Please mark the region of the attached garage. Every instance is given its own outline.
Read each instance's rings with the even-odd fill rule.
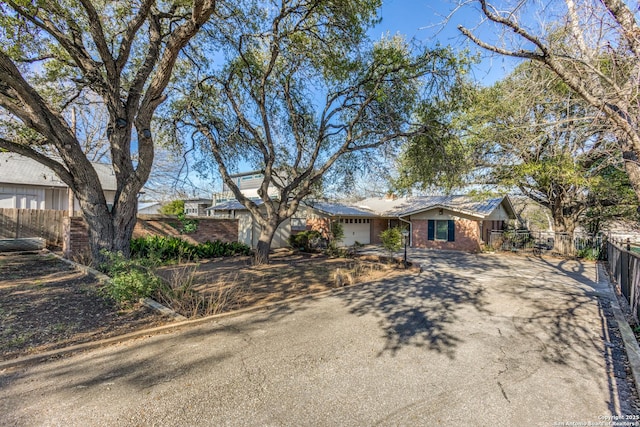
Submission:
[[[368,218],[341,218],[337,221],[343,226],[344,236],[342,241],[342,245],[347,246],[353,245],[357,242],[361,244],[370,244],[371,240],[371,220]]]

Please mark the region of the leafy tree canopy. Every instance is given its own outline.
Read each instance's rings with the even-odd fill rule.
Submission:
[[[179,215],[184,213],[185,205],[184,200],[174,200],[161,207],[160,213],[164,215]]]
[[[127,2],[81,1],[12,1],[0,1],[0,147],[29,157],[52,169],[74,192],[89,227],[90,244],[93,256],[99,262],[102,257],[102,249],[129,254],[129,243],[135,223],[138,193],[149,177],[155,153],[153,118],[157,108],[166,98],[165,90],[182,50],[211,17],[219,2],[212,0],[179,1],[170,3],[145,0]],[[81,142],[85,138],[72,111],[88,111],[96,107],[106,109],[108,119],[98,128],[104,140],[108,140],[109,154],[117,184],[113,203],[108,203],[97,175],[90,162],[89,153]]]
[[[472,131],[470,135],[476,167],[473,177],[477,182],[499,186],[508,189],[517,189],[523,194],[551,210],[557,232],[572,232],[587,210],[603,212],[605,208],[622,203],[633,204],[627,197],[630,189],[628,180],[610,178],[617,175],[613,172],[622,166],[621,152],[598,112],[577,96],[556,76],[534,62],[525,62],[504,80],[491,87],[479,91],[474,107],[469,110],[467,119]]]
[[[368,164],[363,159],[375,161],[392,155],[404,140],[430,132],[431,126],[421,121],[418,113],[439,97],[446,97],[450,88],[458,82],[464,64],[447,48],[416,49],[399,36],[385,37],[373,43],[366,38],[366,29],[377,20],[376,12],[381,2],[369,0],[264,2],[238,5],[220,33],[212,35],[225,53],[227,62],[221,68],[207,62],[189,74],[190,86],[183,86],[183,96],[173,105],[173,111],[181,113],[172,119],[179,124],[177,138],[195,141],[211,157],[228,187],[261,226],[257,255],[257,262],[268,262],[268,252],[275,229],[296,211],[300,203],[325,178],[334,179],[338,171],[353,171]],[[263,171],[264,178],[259,189],[260,206],[242,194],[230,175],[241,164]]]

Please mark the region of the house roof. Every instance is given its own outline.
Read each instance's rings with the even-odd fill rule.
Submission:
[[[198,199],[185,199],[184,202],[187,203],[208,204],[210,204],[212,203],[212,199],[208,199],[200,198]]]
[[[228,201],[217,204],[212,206],[205,209],[206,211],[213,210],[246,210],[245,206],[240,203],[240,202],[236,200],[231,200],[233,201]],[[258,206],[263,204],[263,200],[254,200],[253,202]]]
[[[513,209],[508,197],[499,197],[482,200],[479,200],[469,196],[461,195],[448,195],[446,196],[425,196],[405,198],[390,199],[384,198],[372,198],[363,200],[357,203],[358,207],[372,210],[381,216],[392,217],[399,217],[406,216],[429,210],[441,208],[468,215],[483,218],[489,215],[505,200],[509,211],[513,215]]]
[[[7,184],[13,184],[28,185],[50,187],[62,187],[66,188],[67,186],[51,169],[25,156],[19,154],[8,152],[0,152],[0,183]],[[116,179],[111,165],[99,163],[92,163],[102,186],[103,190],[108,190],[115,191],[117,188]]]
[[[255,171],[251,171],[234,174],[230,174],[229,177],[233,178],[246,176],[250,175],[263,174],[264,172],[260,170],[253,170]]]
[[[143,210],[152,207],[157,206],[162,204],[159,202],[139,202],[138,205],[138,210]]]
[[[350,204],[334,202],[321,202],[313,201],[305,202],[306,205],[322,213],[332,216],[373,217],[403,217],[434,209],[441,208],[482,219],[490,215],[504,202],[509,215],[514,217],[514,210],[508,197],[499,197],[482,200],[478,200],[469,196],[456,195],[448,196],[427,196],[391,199],[381,198],[372,198],[363,200],[354,204]],[[211,207],[206,210],[240,210],[247,209],[239,202],[234,200],[221,203]],[[255,201],[259,206],[263,201]]]
[[[333,216],[344,216],[367,217],[375,216],[377,214],[369,209],[349,205],[340,203],[330,202],[306,202],[305,204],[310,207],[323,213]]]

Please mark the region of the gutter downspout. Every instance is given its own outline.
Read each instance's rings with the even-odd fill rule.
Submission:
[[[409,246],[412,247],[412,222],[408,220],[405,220],[400,217],[398,217],[399,221],[405,222],[405,223],[409,224]]]

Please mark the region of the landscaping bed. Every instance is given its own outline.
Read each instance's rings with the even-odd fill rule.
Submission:
[[[0,254],[0,360],[4,360],[124,334],[141,329],[160,325],[170,320],[145,307],[137,305],[127,310],[121,310],[115,303],[99,294],[99,283],[97,279],[78,270],[51,254],[27,253]]]
[[[0,361],[119,335],[173,322],[141,304],[136,304],[124,310],[101,293],[99,281],[50,254],[42,253],[0,254]],[[370,260],[331,258],[318,254],[300,254],[289,251],[280,251],[273,254],[269,265],[253,266],[249,256],[238,256],[159,267],[154,271],[175,289],[198,297],[194,299],[183,298],[183,307],[172,307],[187,317],[208,315],[278,301],[296,296],[306,295],[354,283],[373,280],[400,271],[394,266]]]

